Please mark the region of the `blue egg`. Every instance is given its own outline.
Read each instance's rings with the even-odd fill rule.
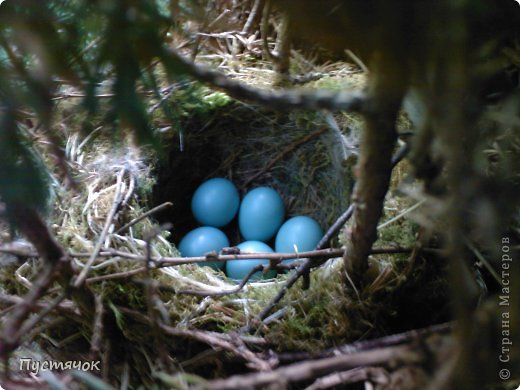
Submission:
[[[239,214],[239,228],[242,235],[246,240],[251,240],[266,241],[273,237],[283,221],[285,212],[284,204],[280,196],[274,189],[267,187],[259,187],[249,192],[244,198],[240,207]]]
[[[312,218],[305,216],[296,216],[288,220],[282,225],[277,234],[275,241],[275,247],[277,252],[294,252],[296,247],[298,252],[314,250],[316,246],[323,236],[323,232],[319,224]],[[287,264],[293,261],[291,260],[285,260],[283,263]]]
[[[248,259],[246,260],[228,260],[226,263],[226,273],[228,277],[236,281],[240,281],[256,266],[261,264],[266,265],[270,264],[268,259]],[[262,252],[267,252],[272,253],[273,251],[271,247],[264,243],[259,241],[246,241],[236,246],[243,252],[249,252],[253,253]],[[252,275],[252,277],[248,280],[259,280],[262,276],[262,272],[259,271]],[[277,276],[275,270],[271,270],[263,277],[270,278]]]
[[[214,251],[218,252],[225,247],[229,247],[229,241],[226,235],[219,229],[212,227],[200,227],[191,231],[184,236],[180,242],[178,248],[182,256],[187,257],[191,257],[204,256],[206,253]],[[202,266],[208,266],[216,270],[223,268],[224,262],[208,262],[206,263],[198,263]]]
[[[232,182],[223,178],[213,178],[202,183],[197,189],[193,195],[191,205],[193,214],[196,220],[203,225],[217,227],[222,227],[229,223],[235,216],[239,207],[240,199],[238,191]]]

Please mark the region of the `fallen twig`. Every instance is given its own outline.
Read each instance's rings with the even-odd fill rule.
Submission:
[[[320,390],[327,389],[341,385],[350,384],[363,381],[369,381],[384,385],[388,384],[389,380],[389,375],[386,369],[379,367],[359,367],[351,370],[336,372],[318,379],[311,385],[305,388],[305,390]]]
[[[234,338],[229,335],[219,334],[197,330],[182,329],[160,324],[160,328],[165,334],[176,337],[181,337],[195,340],[208,345],[216,349],[222,349],[229,352],[239,357],[247,363],[250,368],[259,371],[268,371],[272,369],[269,363],[262,359],[245,347],[242,342],[238,347],[233,343]],[[139,312],[123,307],[118,306],[117,309],[123,313],[130,316],[136,320],[143,323],[149,324],[151,320],[146,316]],[[238,337],[244,341],[248,341]]]
[[[220,390],[229,389],[243,389],[265,387],[271,385],[275,385],[282,389],[289,384],[327,375],[335,372],[339,372],[358,367],[369,366],[397,367],[406,364],[417,364],[423,362],[423,356],[417,351],[407,346],[396,346],[372,350],[359,352],[347,355],[341,355],[322,359],[302,362],[279,368],[272,371],[241,375],[232,376],[226,379],[214,380],[202,386],[198,386],[193,388],[202,389]]]
[[[123,226],[117,230],[116,230],[114,234],[119,234],[125,231],[134,225],[146,218],[154,214],[172,206],[173,206],[173,203],[169,202],[165,202],[151,209],[139,216],[133,219]]]
[[[328,349],[317,353],[307,352],[295,352],[281,353],[277,355],[277,359],[282,363],[290,363],[313,359],[331,357],[340,354],[347,354],[385,347],[395,346],[407,343],[425,336],[435,334],[447,334],[453,331],[456,322],[447,322],[430,326],[425,328],[409,330],[404,332],[369,340],[358,341],[341,346]]]

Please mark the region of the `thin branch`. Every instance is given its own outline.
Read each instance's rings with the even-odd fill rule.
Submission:
[[[343,249],[335,248],[329,248],[302,252],[278,252],[252,253],[244,252],[233,254],[218,254],[211,252],[204,256],[190,257],[163,257],[151,256],[152,262],[156,268],[166,267],[187,264],[233,260],[253,260],[258,258],[272,260],[285,260],[298,258],[302,260],[309,258],[330,258],[342,256]],[[112,249],[108,249],[99,252],[97,257],[120,257],[126,259],[145,262],[147,258],[143,255]],[[31,250],[13,249],[8,245],[6,246],[0,246],[0,253],[11,254],[23,258],[38,257],[38,253]],[[398,246],[376,247],[371,250],[371,254],[385,254],[408,253],[413,249]],[[73,258],[84,258],[91,257],[92,252],[70,252],[69,256]],[[432,248],[421,248],[425,251],[436,251]]]
[[[53,97],[51,100],[57,101],[72,98],[83,98],[87,97],[87,94],[81,93],[63,93]],[[96,98],[111,98],[116,96],[115,94],[111,93],[107,93],[103,94],[99,94],[93,96]],[[151,93],[147,93],[148,96]]]
[[[239,357],[247,363],[249,367],[258,371],[268,371],[272,369],[269,363],[261,359],[243,345],[240,345],[240,348],[233,344],[233,339],[231,336],[217,333],[197,330],[182,329],[160,324],[160,328],[165,334],[176,337],[180,337],[198,341],[208,345],[215,349],[222,349],[229,352]],[[130,316],[138,321],[146,324],[150,324],[150,319],[141,313],[134,310],[118,306],[117,309],[123,313]]]
[[[101,295],[95,295],[95,312],[93,324],[93,333],[91,338],[90,347],[90,352],[92,360],[94,360],[98,358],[102,349],[101,346],[103,338],[103,324],[104,310],[103,299]]]
[[[130,221],[126,224],[117,230],[114,234],[119,234],[125,231],[134,225],[146,218],[152,215],[165,209],[173,206],[173,203],[169,202],[165,202],[151,209],[139,216]]]
[[[241,100],[249,101],[272,109],[279,110],[299,109],[316,110],[325,109],[333,111],[341,110],[355,112],[359,112],[363,111],[366,101],[364,94],[357,92],[337,91],[339,92],[325,91],[301,91],[297,90],[273,91],[258,89],[230,79],[222,73],[205,68],[185,58],[175,51],[170,49],[167,53],[168,57],[163,59],[169,71],[175,71],[177,75],[180,70],[193,77],[199,81],[207,83],[223,91],[232,97]]]
[[[51,312],[57,307],[58,307],[67,295],[63,292],[51,302],[43,308],[43,310],[36,315],[27,320],[21,328],[17,332],[14,336],[14,339],[20,340],[35,326],[39,323]]]
[[[214,348],[220,348],[232,353],[237,356],[242,358],[250,368],[259,371],[270,371],[272,368],[268,362],[256,356],[253,352],[246,348],[243,343],[238,347],[231,342],[223,340],[211,334],[204,332],[192,330],[175,328],[168,326],[162,325],[161,328],[165,333],[172,336],[181,337],[192,339],[199,341],[209,345]]]
[[[420,364],[424,359],[420,352],[413,349],[407,346],[397,346],[359,352],[347,355],[342,355],[316,360],[302,362],[279,368],[269,372],[264,372],[242,375],[232,376],[226,379],[215,380],[195,388],[200,389],[222,390],[227,389],[242,389],[267,387],[273,384],[279,388],[284,388],[289,384],[303,381],[330,374],[334,372],[339,372],[354,368],[366,366],[380,366],[396,368],[405,364]]]
[[[16,307],[16,305],[24,304],[24,298],[16,295],[11,295],[0,293],[0,303],[13,305],[8,308],[9,311]],[[63,301],[58,305],[53,308],[58,311],[65,314],[74,314],[78,315],[79,312],[73,302],[66,300],[68,301]],[[48,308],[49,304],[44,302],[38,302],[33,305],[33,311],[40,310],[44,310]]]
[[[502,285],[502,280],[500,276],[499,276],[497,272],[490,263],[483,255],[473,244],[467,237],[464,237],[464,241],[467,247],[472,251],[479,261],[488,271],[499,285]]]
[[[415,210],[423,204],[424,204],[426,200],[424,199],[423,199],[412,206],[408,208],[389,220],[384,222],[377,226],[378,230],[382,229],[387,226],[397,221],[402,218],[406,215]]]
[[[103,281],[110,280],[123,279],[127,279],[139,274],[147,272],[146,271],[146,267],[141,267],[139,268],[127,271],[111,274],[92,277],[85,280],[85,284],[90,284]]]
[[[325,350],[317,353],[307,352],[290,352],[277,355],[277,359],[283,363],[289,363],[311,359],[330,357],[340,354],[347,354],[387,347],[396,346],[412,342],[433,334],[440,334],[438,335],[448,334],[452,332],[456,324],[455,322],[448,322],[429,326],[425,328],[411,330],[375,339],[359,341]]]
[[[345,52],[354,62],[363,72],[363,73],[367,74],[369,73],[369,69],[368,68],[359,57],[355,54],[349,49],[348,48]]]
[[[255,1],[245,24],[242,30],[242,33],[246,34],[250,34],[252,32],[254,24],[258,21],[261,15],[261,12],[264,7],[265,1],[266,0],[255,0]]]
[[[252,276],[257,272],[265,270],[263,264],[259,264],[251,269],[246,276],[242,279],[240,283],[237,287],[230,290],[216,291],[205,291],[187,290],[183,290],[177,291],[178,294],[182,294],[189,295],[204,297],[211,296],[221,296],[233,294],[240,292],[245,286]]]
[[[354,369],[338,372],[319,378],[311,385],[305,388],[305,390],[323,390],[342,385],[365,381],[375,382],[381,385],[387,385],[390,380],[388,372],[386,369],[379,367],[360,367]]]
[[[254,260],[259,259],[282,260],[295,259],[298,255],[304,260],[307,258],[332,258],[339,257],[343,254],[343,249],[325,250],[294,253],[257,253],[230,255],[217,255],[206,257],[187,257],[157,258],[151,257],[156,268],[162,268],[186,264],[201,263],[218,261],[239,260]],[[146,272],[145,266],[131,270],[112,274],[96,276],[86,279],[87,284],[108,280],[127,279]],[[374,248],[371,253],[374,254],[382,254],[411,253],[413,249],[396,247],[392,248]],[[147,259],[143,256],[126,253],[121,254],[134,260],[143,261]],[[179,292],[174,289],[175,293],[182,293],[195,295],[208,296],[205,292],[201,292],[193,293],[188,290],[184,292]],[[212,293],[210,295],[225,295],[235,293],[241,290],[224,292]],[[280,263],[277,268],[285,269],[287,267]],[[423,251],[429,251],[430,249],[424,247]]]

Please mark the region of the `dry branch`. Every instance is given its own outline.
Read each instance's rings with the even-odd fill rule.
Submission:
[[[10,353],[19,346],[25,334],[20,332],[21,328],[26,332],[37,323],[25,321],[33,311],[39,300],[46,295],[51,284],[56,281],[60,283],[65,292],[53,302],[43,307],[41,313],[36,317],[39,321],[54,308],[58,308],[66,293],[70,293],[85,318],[89,318],[89,311],[93,306],[94,297],[86,288],[70,288],[70,282],[74,274],[68,254],[63,249],[51,234],[48,228],[37,212],[32,209],[18,205],[12,214],[14,222],[20,230],[37,249],[39,256],[43,259],[42,270],[24,299],[14,307],[9,317],[4,324],[0,346],[0,358],[7,360]]]
[[[268,372],[252,373],[254,374],[232,376],[226,379],[212,381],[203,386],[194,388],[203,389],[219,390],[230,389],[245,389],[264,386],[275,385],[283,388],[288,384],[321,377],[335,372],[339,372],[358,367],[369,366],[379,366],[395,368],[405,364],[418,364],[422,362],[423,358],[419,352],[407,346],[397,346],[359,352],[347,355],[342,355],[316,360],[297,363]]]
[[[362,135],[359,159],[357,164],[358,178],[354,189],[353,200],[355,205],[352,224],[347,239],[347,248],[344,258],[345,262],[344,266],[345,278],[359,285],[362,277],[368,267],[368,257],[371,248],[377,237],[377,228],[382,212],[384,199],[389,187],[392,168],[392,153],[398,136],[396,126],[396,120],[406,86],[406,76],[399,61],[390,55],[374,60],[374,72],[369,85],[370,110],[365,111],[365,127]]]
[[[170,202],[165,202],[151,209],[139,216],[133,219],[123,226],[117,230],[114,234],[119,234],[126,231],[128,229],[143,220],[154,214],[164,210],[165,209],[173,206],[174,205]]]
[[[344,250],[336,248],[323,249],[301,252],[282,252],[250,253],[246,252],[231,254],[218,254],[211,252],[205,256],[187,257],[152,256],[151,261],[156,268],[160,268],[188,264],[233,260],[253,260],[258,258],[272,260],[282,260],[293,259],[322,258],[326,259],[343,256]],[[117,257],[142,262],[146,262],[146,256],[114,249],[107,249],[98,253],[98,258]],[[0,253],[6,253],[23,258],[38,257],[37,253],[31,250],[24,250],[7,246],[0,246]],[[372,248],[371,254],[385,254],[410,253],[413,249],[396,246]],[[82,258],[91,257],[92,252],[70,252],[68,255],[73,258]],[[435,249],[423,248],[424,251],[432,251]],[[133,272],[137,270],[132,270],[128,272]]]
[[[277,355],[277,359],[283,363],[289,363],[306,360],[313,359],[331,357],[340,354],[346,354],[393,346],[401,345],[421,340],[421,339],[434,334],[443,335],[451,333],[455,326],[455,322],[448,322],[419,329],[415,329],[374,339],[368,340],[358,341],[348,344],[328,349],[317,353],[301,352],[288,352]]]
[[[183,72],[202,82],[207,83],[223,91],[234,98],[252,102],[276,110],[302,109],[315,110],[325,109],[337,111],[342,110],[354,112],[362,112],[366,103],[364,95],[360,93],[343,91],[338,92],[322,91],[268,91],[251,87],[242,83],[231,80],[223,74],[206,68],[186,59],[175,51],[171,50],[168,53],[169,58],[165,59],[165,63],[176,63],[172,67],[175,71],[179,71],[181,67]]]
[[[166,335],[185,338],[197,341],[208,345],[215,349],[219,349],[230,352],[245,361],[251,369],[262,371],[272,370],[270,364],[266,361],[262,359],[245,347],[241,337],[237,337],[241,340],[238,346],[235,338],[228,335],[219,334],[212,332],[171,327],[163,324],[159,324],[160,330]],[[151,319],[139,312],[123,307],[118,307],[118,310],[138,321],[150,325]]]
[[[377,367],[367,367],[365,368],[361,367],[350,370],[334,373],[316,380],[312,385],[308,386],[305,390],[319,390],[328,389],[336,386],[354,383],[364,381],[362,382],[368,381],[374,383],[386,385],[389,381],[389,376],[388,371],[383,368]]]

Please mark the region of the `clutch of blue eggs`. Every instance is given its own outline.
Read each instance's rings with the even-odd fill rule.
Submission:
[[[189,232],[183,237],[178,246],[182,256],[187,257],[203,256],[211,252],[219,253],[222,249],[230,246],[230,241],[224,232],[219,229],[231,223],[238,214],[238,228],[244,241],[235,246],[243,253],[270,253],[275,251],[266,243],[273,239],[276,252],[301,252],[313,250],[323,236],[323,232],[319,224],[313,219],[307,216],[295,216],[285,221],[285,206],[278,192],[269,187],[257,187],[248,192],[241,201],[237,188],[230,180],[223,178],[213,178],[202,183],[193,194],[191,205],[193,216],[201,226]],[[231,279],[238,282],[252,272],[256,266],[269,264],[269,259],[241,259],[224,261],[198,263],[202,266],[208,266],[217,270],[225,270],[226,275]],[[250,277],[250,281],[276,277],[274,269],[264,273],[257,271]],[[291,263],[294,259],[282,261],[286,264]]]

